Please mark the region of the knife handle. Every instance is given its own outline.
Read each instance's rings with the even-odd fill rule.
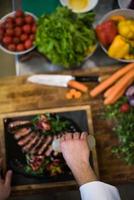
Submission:
[[[108,79],[110,75],[106,74],[107,75],[97,76],[75,76],[75,80],[81,82],[101,82],[107,79],[107,77]]]
[[[99,81],[99,77],[97,76],[75,76],[75,80],[81,82],[98,82]]]

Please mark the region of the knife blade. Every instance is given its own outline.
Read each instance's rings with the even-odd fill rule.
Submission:
[[[37,75],[33,75],[29,77],[28,77],[27,81],[30,82],[35,83],[42,84],[50,86],[68,87],[66,86],[68,86],[68,82],[71,80],[75,80],[81,82],[99,82],[100,77],[98,76],[77,76],[67,75],[47,74],[41,74]]]

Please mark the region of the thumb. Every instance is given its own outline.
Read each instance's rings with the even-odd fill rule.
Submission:
[[[5,180],[5,186],[10,187],[12,178],[12,171],[10,170],[6,173]]]

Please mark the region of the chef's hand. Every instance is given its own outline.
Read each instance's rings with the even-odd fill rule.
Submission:
[[[8,171],[5,176],[5,179],[2,179],[0,176],[0,200],[5,200],[9,197],[11,190],[11,185],[12,171]],[[0,160],[0,169],[2,165],[2,160]]]
[[[62,136],[60,144],[62,153],[65,160],[67,164],[71,170],[78,184],[81,185],[85,184],[85,183],[97,180],[96,176],[93,171],[90,165],[89,160],[90,153],[87,141],[87,134],[83,132],[82,134],[78,133],[72,133],[74,134],[68,133],[66,133],[66,134]]]

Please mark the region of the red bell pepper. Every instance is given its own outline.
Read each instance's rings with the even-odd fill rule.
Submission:
[[[96,26],[96,33],[99,40],[104,46],[106,46],[110,45],[115,37],[118,33],[117,27],[115,22],[112,20],[108,20]]]

